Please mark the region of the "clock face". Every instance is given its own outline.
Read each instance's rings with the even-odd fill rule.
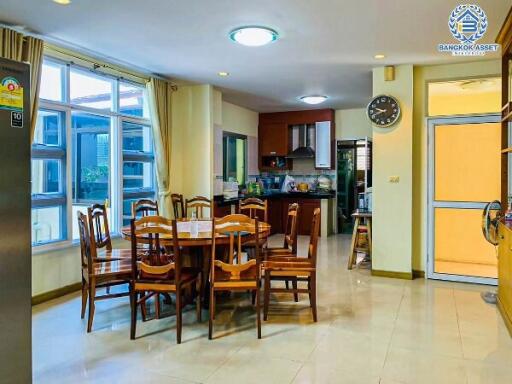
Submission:
[[[398,101],[394,97],[385,95],[379,95],[374,98],[367,106],[367,114],[369,119],[371,120],[373,124],[379,127],[388,127],[396,123],[400,116],[400,107]]]

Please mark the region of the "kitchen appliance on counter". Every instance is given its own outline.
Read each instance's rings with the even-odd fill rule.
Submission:
[[[332,181],[328,176],[324,175],[320,175],[317,180],[317,189],[323,191],[331,191],[332,189]]]
[[[295,181],[293,177],[289,175],[286,175],[281,188],[281,192],[287,193],[288,192],[294,191],[296,190],[296,186]]]
[[[238,182],[234,181],[230,181],[228,182],[224,182],[223,185],[223,195],[224,199],[231,199],[238,198],[239,191],[239,187]]]
[[[309,184],[305,182],[299,182],[297,186],[297,190],[300,192],[308,192],[309,190]]]

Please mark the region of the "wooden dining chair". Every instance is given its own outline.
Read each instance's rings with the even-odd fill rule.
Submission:
[[[130,293],[131,309],[131,320],[130,339],[136,339],[137,306],[144,305],[149,298],[163,294],[175,293],[176,297],[175,303],[176,313],[176,329],[177,343],[181,344],[182,326],[182,310],[184,306],[184,289],[191,286],[196,294],[196,310],[197,320],[201,322],[201,300],[202,284],[201,269],[182,266],[181,250],[179,244],[176,220],[171,221],[160,216],[147,216],[140,219],[132,219],[131,223],[132,239],[131,245],[132,254],[131,263],[132,269]],[[149,244],[149,258],[139,262],[138,243],[142,237],[146,239],[145,243]],[[160,244],[161,236],[173,237],[172,255],[168,254]]]
[[[159,212],[158,201],[154,201],[149,199],[140,199],[132,203],[132,217],[134,218],[147,216],[154,215],[158,216]]]
[[[174,218],[177,219],[181,219],[185,217],[186,216],[186,212],[185,212],[183,195],[181,194],[171,194],[171,199],[173,208]]]
[[[292,204],[289,204],[288,209],[285,227],[284,243],[282,247],[267,247],[262,249],[263,259],[266,260],[274,260],[283,257],[292,257],[297,256],[297,240],[298,230],[299,206],[296,202]],[[292,277],[289,279],[285,280],[286,288],[289,288],[289,282],[291,281],[293,288],[297,290],[297,282],[296,278]],[[298,293],[294,293],[294,297],[295,303],[299,301]]]
[[[252,219],[258,218],[259,221],[268,222],[268,209],[267,200],[263,200],[256,198],[248,198],[243,200],[239,200],[239,213],[248,215]]]
[[[101,288],[109,288],[115,286],[129,283],[132,275],[131,270],[131,261],[126,259],[109,261],[98,261],[93,256],[93,248],[91,242],[92,238],[87,221],[87,216],[78,211],[78,225],[80,241],[81,268],[82,280],[82,297],[81,318],[85,318],[85,312],[88,301],[89,307],[87,327],[87,333],[91,332],[92,328],[95,309],[95,301],[121,297],[129,295],[129,291],[114,293],[109,293],[102,295],[97,295],[97,290]]]
[[[91,242],[93,257],[99,260],[107,261],[110,260],[131,259],[131,251],[128,249],[114,249],[112,246],[112,241],[109,226],[106,206],[103,204],[95,204],[87,208],[87,213],[89,224],[89,229],[91,236]]]
[[[271,292],[282,293],[284,292],[297,294],[300,293],[308,293],[314,322],[317,321],[316,282],[316,273],[317,255],[318,239],[320,227],[320,209],[316,208],[313,213],[310,238],[307,257],[302,257],[292,256],[288,257],[281,255],[277,258],[271,258],[263,262],[262,266],[264,277],[264,320],[267,320],[270,295]],[[277,280],[283,281],[293,278],[300,282],[307,282],[307,288],[299,288],[295,286],[291,289],[287,288],[272,288],[271,282]]]
[[[252,219],[257,219],[266,223],[268,223],[268,209],[267,200],[263,200],[256,198],[247,198],[239,201],[239,213],[248,215]],[[252,258],[254,258],[254,251],[256,244],[254,240],[245,243],[243,248],[248,254]],[[267,238],[258,240],[261,242],[259,244],[260,248],[264,247],[267,242]]]
[[[212,207],[212,201],[205,197],[201,196],[197,196],[190,199],[186,199],[185,204],[185,216],[188,217],[191,212],[195,212],[198,219],[205,218],[209,218],[213,214]],[[209,210],[209,216],[204,216],[204,212],[205,208]]]
[[[252,220],[248,216],[237,214],[239,215],[229,215],[222,218],[212,220],[212,243],[210,277],[210,298],[209,339],[213,339],[213,323],[215,316],[216,305],[215,293],[221,291],[252,291],[255,295],[255,300],[257,323],[257,332],[258,338],[261,338],[260,300],[260,283],[261,279],[260,268],[260,254],[258,246],[255,251],[256,257],[246,262],[242,261],[242,243],[245,236],[253,236],[258,244],[259,236],[259,226],[258,219]],[[216,240],[217,236],[229,236],[228,257],[227,262],[217,259],[217,253]]]

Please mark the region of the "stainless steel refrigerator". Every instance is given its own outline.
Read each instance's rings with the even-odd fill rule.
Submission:
[[[30,167],[31,144],[30,139],[30,66],[26,64],[0,58],[0,383],[30,383],[32,379],[31,358],[31,208]]]

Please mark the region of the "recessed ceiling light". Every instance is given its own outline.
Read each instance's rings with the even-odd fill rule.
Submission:
[[[305,103],[314,105],[319,104],[323,102],[328,98],[327,96],[319,95],[309,95],[311,96],[306,96],[300,97],[300,100],[304,102]]]
[[[222,77],[224,77],[229,76],[229,72],[221,71],[217,73],[219,74],[218,75]]]
[[[240,44],[253,47],[262,46],[270,43],[278,39],[279,35],[275,30],[266,27],[256,26],[243,26],[235,29],[231,31],[229,35],[230,39]]]
[[[383,54],[377,54],[373,57],[376,59],[384,59],[386,56]]]
[[[71,4],[71,0],[54,0],[52,1],[60,5],[67,5]]]

